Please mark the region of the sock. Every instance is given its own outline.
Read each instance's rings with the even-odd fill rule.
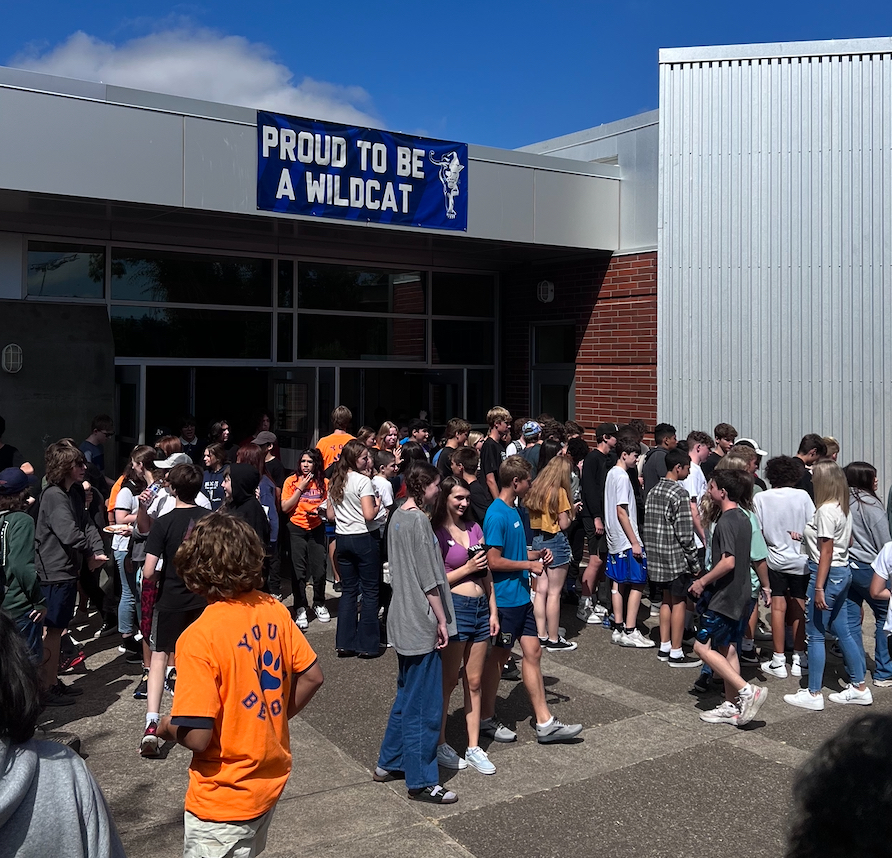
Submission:
[[[679,648],[680,649],[670,649],[670,658],[683,658],[684,654],[683,650]]]
[[[593,601],[591,596],[583,596],[580,601],[581,607],[592,607],[592,601]]]
[[[146,716],[146,728],[148,728],[151,722],[160,722],[160,713],[155,713],[149,712]]]
[[[554,718],[552,715],[545,723],[539,724],[537,722],[537,726],[544,728],[550,727],[554,720]]]
[[[783,653],[774,652],[772,659],[772,666],[777,667],[785,664],[785,654]]]
[[[636,627],[623,626],[626,634],[630,634],[634,632]]]
[[[168,666],[166,669],[165,673],[165,677],[169,677],[172,671],[176,668],[172,666]]]
[[[384,777],[391,773],[384,769],[377,765],[375,772],[379,777]]]
[[[661,642],[659,648],[661,653],[666,653],[671,651],[671,642]]]
[[[743,637],[745,638],[742,639],[741,650],[748,652],[754,650],[754,640]]]
[[[744,687],[739,690],[739,694],[742,696],[751,696],[754,692],[751,684],[747,683]]]

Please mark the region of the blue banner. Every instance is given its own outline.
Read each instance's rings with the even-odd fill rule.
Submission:
[[[257,111],[258,156],[257,209],[284,213],[452,230],[467,230],[468,194],[468,144],[454,143]]]

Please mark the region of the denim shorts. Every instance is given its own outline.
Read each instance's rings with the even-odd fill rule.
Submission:
[[[490,615],[489,602],[485,595],[471,597],[462,595],[452,594],[452,599],[457,629],[457,633],[449,639],[454,642],[469,641],[476,642],[485,641],[490,637],[489,622]]]
[[[537,551],[544,549],[549,549],[554,557],[551,566],[556,567],[569,565],[571,557],[571,551],[569,543],[563,532],[559,531],[554,534],[542,534],[533,537],[532,544],[532,550]]]
[[[633,556],[631,548],[617,554],[607,554],[606,576],[617,583],[639,585],[647,582],[647,567],[646,560],[643,554],[640,561]]]

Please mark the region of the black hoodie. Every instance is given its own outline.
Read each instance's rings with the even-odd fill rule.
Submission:
[[[260,481],[260,474],[253,466],[243,463],[229,465],[229,471],[232,494],[231,500],[225,505],[224,511],[247,522],[257,533],[265,548],[269,548],[270,530],[269,520],[265,511],[256,496]]]

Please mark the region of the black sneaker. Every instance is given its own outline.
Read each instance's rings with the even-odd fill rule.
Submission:
[[[66,634],[61,638],[59,672],[63,673],[80,664],[85,660],[85,653],[79,646],[74,643],[70,636]]]
[[[664,651],[657,649],[657,657],[660,662],[668,662],[670,659],[670,655],[669,651]]]
[[[75,700],[70,696],[59,690],[58,685],[54,685],[44,696],[43,703],[45,707],[55,707],[73,705]]]
[[[83,693],[83,689],[73,685],[66,685],[59,680],[54,687],[61,695],[69,697],[80,697]]]
[[[702,673],[694,683],[693,688],[694,692],[701,694],[707,693],[710,689],[711,681],[712,678],[710,674]]]
[[[141,642],[136,640],[134,636],[129,636],[123,638],[121,643],[118,648],[119,653],[125,654],[128,653],[135,653],[142,654],[142,647]]]
[[[760,660],[756,652],[755,648],[748,650],[741,650],[738,656],[741,663],[751,665],[760,665]]]
[[[93,638],[97,639],[109,636],[118,632],[117,621],[115,620],[106,620],[95,634]]]
[[[141,679],[133,693],[133,699],[143,700],[147,699],[148,670],[144,670]]]
[[[521,678],[521,673],[519,668],[514,660],[509,660],[505,665],[502,671],[501,679],[509,681],[519,681]]]
[[[682,656],[676,657],[669,656],[668,661],[669,666],[673,668],[697,668],[702,666],[702,660],[683,654]]]
[[[576,642],[570,642],[560,636],[557,641],[551,641],[547,637],[542,645],[549,652],[574,651],[578,645]]]
[[[164,690],[168,691],[174,697],[177,675],[176,668],[173,668],[166,674],[164,682]]]

